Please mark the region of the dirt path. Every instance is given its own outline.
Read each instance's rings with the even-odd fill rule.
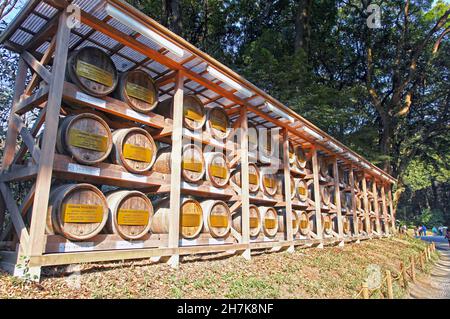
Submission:
[[[450,251],[448,242],[441,237],[428,238],[436,242],[436,247],[440,253],[441,257],[434,267],[430,275],[424,278],[419,279],[415,284],[411,284],[410,289],[410,299],[450,299]]]

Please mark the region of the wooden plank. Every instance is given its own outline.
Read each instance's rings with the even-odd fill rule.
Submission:
[[[321,220],[322,215],[321,208],[320,184],[319,177],[319,173],[318,160],[317,149],[314,147],[312,150],[312,161],[314,182],[314,191],[315,199],[314,197],[315,207],[315,216],[317,229],[317,233],[316,234],[319,239],[323,239],[323,232]]]
[[[56,140],[62,95],[64,85],[65,71],[67,62],[68,46],[70,34],[70,30],[67,23],[68,17],[67,13],[63,12],[60,16],[58,24],[58,29],[56,37],[56,43],[55,56],[53,64],[52,78],[49,87],[49,95],[46,110],[45,120],[46,126],[43,136],[41,154],[36,182],[36,192],[32,212],[32,216],[30,230],[30,246],[28,250],[31,256],[39,256],[43,253],[45,246],[44,238],[46,219],[54,158]]]
[[[40,61],[39,61],[27,51],[22,52],[22,57],[28,65],[35,73],[39,75],[39,77],[47,83],[50,83],[51,77],[51,73],[42,65]]]
[[[338,221],[337,223],[338,225],[338,237],[339,239],[343,239],[344,235],[343,227],[342,214],[342,206],[340,192],[341,192],[339,182],[339,177],[340,179],[339,172],[337,159],[336,156],[333,160],[333,171],[334,183],[335,195],[334,193],[336,208],[336,213]]]
[[[16,233],[20,239],[20,243],[26,247],[28,247],[29,239],[30,241],[30,236],[25,225],[23,221],[22,216],[17,206],[13,196],[10,190],[5,183],[0,183],[0,191],[3,197],[6,206],[10,214],[11,219]]]
[[[22,126],[20,130],[20,134],[21,136],[23,141],[27,147],[33,159],[36,163],[38,163],[40,159],[40,151],[39,147],[35,143],[34,137],[32,135],[25,126]]]
[[[172,142],[171,165],[170,209],[174,213],[170,215],[169,222],[169,240],[168,242],[169,248],[177,248],[179,245],[180,218],[181,196],[181,173],[183,140],[182,136],[183,118],[183,106],[184,84],[184,75],[181,71],[177,73],[175,83],[175,92],[173,100],[173,127]],[[171,267],[178,267],[178,256],[172,256]]]
[[[391,216],[391,225],[392,233],[395,233],[396,231],[395,218],[395,213],[394,209],[393,202],[392,190],[391,185],[388,185],[388,196],[389,208],[389,212]]]
[[[25,62],[23,58],[19,58],[18,70],[16,76],[16,80],[15,84],[13,101],[11,110],[9,118],[8,127],[3,154],[2,166],[2,170],[6,170],[13,162],[14,157],[16,149],[17,138],[19,133],[17,125],[15,119],[15,114],[22,94],[25,88],[25,82],[27,74],[27,67]]]
[[[358,214],[356,206],[356,198],[355,185],[354,170],[353,165],[350,165],[349,170],[349,180],[351,192],[352,207],[353,217],[353,227],[354,235],[359,237],[360,233],[358,221]]]
[[[49,87],[45,85],[45,87],[39,89],[35,91],[32,95],[25,97],[18,103],[16,111],[17,114],[22,115],[45,102],[48,96],[49,91]]]
[[[54,51],[55,49],[56,39],[57,38],[53,37],[48,48],[44,54],[40,62],[42,65],[46,65],[51,59]],[[33,90],[39,83],[39,78],[37,74],[33,74],[31,79],[26,88],[24,94],[27,95],[31,95],[31,94]]]
[[[370,209],[368,197],[367,186],[367,182],[365,174],[363,174],[362,181],[362,185],[363,191],[362,189],[363,194],[364,212],[365,222],[366,232],[369,236],[372,232],[371,230],[370,219]]]
[[[378,194],[377,189],[377,182],[375,178],[373,178],[372,187],[372,191],[374,203],[374,207],[376,219],[376,230],[379,235],[381,235],[380,213],[379,210]]]
[[[33,165],[31,166],[13,166],[7,171],[3,171],[0,175],[0,182],[23,181],[28,180],[33,178],[37,175],[37,171],[38,171],[37,165]]]
[[[382,182],[381,187],[382,206],[382,209],[384,220],[385,233],[388,234],[390,234],[390,227],[388,219],[388,212],[386,199],[385,184],[386,183]]]
[[[291,186],[291,179],[289,159],[289,142],[288,131],[284,128],[282,138],[283,146],[283,168],[284,172],[283,176],[284,178],[284,182],[285,204],[286,202],[285,210],[286,216],[285,214],[286,222],[286,237],[287,241],[293,241],[292,216],[292,209]]]
[[[241,158],[241,199],[242,203],[241,214],[242,226],[241,224],[242,242],[244,244],[248,244],[250,241],[250,209],[249,172],[248,131],[248,120],[247,107],[242,105],[239,120],[241,124],[239,132],[240,133],[241,151],[240,150]],[[243,253],[243,257],[248,260],[251,258],[251,253],[249,248]]]

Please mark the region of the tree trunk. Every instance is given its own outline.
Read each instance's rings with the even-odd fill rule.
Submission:
[[[310,34],[310,13],[312,2],[311,0],[298,0],[295,13],[295,31],[294,48],[296,53],[302,49],[307,52],[308,51]]]
[[[181,35],[182,29],[182,23],[181,2],[178,0],[162,0],[162,21],[163,25],[167,26],[170,30],[179,35]]]

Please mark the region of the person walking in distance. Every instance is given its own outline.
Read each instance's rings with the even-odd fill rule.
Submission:
[[[450,248],[450,229],[448,228],[447,228],[445,237],[448,241],[449,245]]]

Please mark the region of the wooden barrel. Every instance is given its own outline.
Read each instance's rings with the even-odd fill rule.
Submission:
[[[230,232],[231,226],[231,213],[229,208],[227,204],[220,200],[206,200],[200,203],[203,211],[204,231],[210,233],[212,237],[222,238],[226,236]]]
[[[296,157],[294,147],[291,141],[289,141],[288,145],[288,157],[289,163],[291,166],[295,165],[296,161]],[[281,142],[281,147],[283,147]],[[281,151],[280,154],[283,154]]]
[[[127,129],[120,129],[113,132],[113,137],[114,149],[112,153],[112,162],[122,166],[129,171],[133,173],[142,173],[147,171],[151,168],[155,161],[157,152],[157,147],[151,135],[145,130],[141,128],[131,128]]]
[[[67,75],[69,80],[74,83],[83,91],[93,96],[102,97],[108,95],[114,91],[118,82],[118,77],[116,68],[113,61],[105,52],[98,48],[94,47],[85,47],[83,48],[72,52],[68,58],[67,69]]]
[[[285,232],[287,228],[286,226],[287,222],[286,215],[286,210],[284,209],[280,211],[278,215],[278,232]],[[293,209],[291,213],[292,219],[292,232],[294,236],[299,230],[298,214],[297,214]]]
[[[268,207],[261,206],[259,209],[261,217],[261,219],[262,229],[266,237],[273,237],[277,234],[278,230],[278,215],[276,210],[272,207]]]
[[[188,197],[183,197],[180,209],[180,233],[183,238],[190,239],[194,238],[202,231],[203,225],[203,212],[202,207],[198,201]],[[170,198],[167,198],[155,203],[155,213],[151,225],[151,231],[156,234],[167,233],[169,232],[169,219],[171,214],[174,214],[170,209]]]
[[[203,104],[197,96],[193,95],[185,95],[183,102],[183,124],[187,129],[192,130],[200,130],[204,125],[206,120],[205,109]],[[173,119],[173,98],[170,98],[159,103],[155,109],[155,113],[161,114],[165,117]]]
[[[81,184],[65,184],[52,189],[50,196],[47,220],[47,231],[51,234],[59,234],[70,240],[77,241],[87,240],[97,235],[103,228],[107,222],[108,214],[108,205],[105,197],[99,189],[92,185],[83,183]]]
[[[284,174],[278,174],[276,175],[277,179],[277,185],[278,183],[277,190],[277,195],[284,196],[285,190],[285,183]],[[295,180],[294,180],[293,176],[290,176],[290,189],[291,199],[294,199],[296,196]]]
[[[91,113],[84,113],[65,117],[60,123],[57,136],[56,145],[57,151],[62,154],[67,154],[74,158],[77,162],[88,165],[92,165],[103,161],[108,157],[112,149],[112,135],[109,126],[103,119],[96,115]]]
[[[331,196],[329,187],[325,186],[321,185],[323,186],[320,186],[321,193],[321,197],[322,201],[326,206],[330,205],[331,200]]]
[[[251,158],[255,160],[257,159],[258,145],[259,145],[258,140],[258,132],[257,128],[254,124],[250,123],[248,123],[248,144],[249,158]]]
[[[219,140],[225,139],[229,136],[230,130],[230,123],[228,115],[222,107],[217,106],[213,107],[207,108],[206,113],[206,129],[211,135],[213,137]]]
[[[196,182],[200,181],[203,177],[205,172],[205,163],[203,155],[201,148],[193,144],[183,145],[182,162],[182,169],[181,173],[184,180],[190,182]],[[159,150],[155,163],[153,166],[152,171],[158,172],[164,174],[171,174],[171,147],[167,147]]]
[[[263,193],[268,196],[274,196],[277,192],[278,186],[277,182],[277,178],[270,168],[264,168],[264,167],[260,169],[260,188]]]
[[[221,188],[227,186],[230,176],[230,170],[228,161],[226,157],[223,153],[217,152],[211,152],[209,153],[205,153],[204,157],[206,165],[206,179],[211,182],[213,186]]]
[[[298,217],[298,224],[300,233],[305,236],[309,234],[311,229],[310,227],[310,223],[308,215],[305,211],[301,211],[297,213]]]
[[[153,215],[153,205],[147,196],[141,192],[135,191],[119,190],[107,194],[106,197],[109,209],[109,215],[106,227],[109,233],[113,233],[118,235],[127,240],[135,240],[141,238],[150,231],[151,219]]]
[[[332,235],[333,225],[332,221],[331,216],[327,215],[322,215],[322,224],[323,232],[327,235]]]
[[[307,187],[307,191],[308,199],[309,199],[315,202],[315,198],[314,183],[312,182],[306,185],[309,187]]]
[[[250,163],[249,166],[249,192],[254,193],[258,192],[259,188],[260,180],[260,173],[259,168],[255,165],[257,164]],[[241,187],[241,169],[240,164],[231,174],[230,178],[232,182],[236,184],[237,186]]]
[[[249,224],[250,230],[249,232],[251,237],[257,237],[261,230],[261,217],[260,212],[257,206],[253,205],[250,205],[249,210]],[[242,233],[242,211],[240,211],[232,215],[232,225],[235,230],[240,233]]]
[[[318,162],[319,166],[319,172],[321,176],[326,178],[327,177],[329,176],[329,164],[327,160],[325,158],[321,157],[320,157]]]
[[[294,148],[295,159],[295,163],[298,168],[303,169],[306,167],[306,164],[308,160],[308,158],[307,154],[305,150],[302,146],[299,145]]]
[[[305,181],[301,179],[296,179],[295,181],[296,195],[299,200],[303,202],[307,201],[308,197],[308,188]]]
[[[275,155],[275,146],[274,148],[275,142],[275,138],[274,134],[271,129],[262,130],[258,131],[259,141],[259,142],[263,144],[259,144],[258,160],[262,163],[270,164],[272,161],[272,157],[276,156]]]
[[[118,98],[127,103],[134,110],[141,113],[147,113],[155,109],[158,103],[158,88],[151,76],[143,70],[134,70],[128,72],[122,73],[119,79],[119,84],[116,91]]]
[[[342,218],[343,228],[343,233],[346,235],[350,235],[351,233],[350,221],[348,217],[347,216],[343,216]]]

